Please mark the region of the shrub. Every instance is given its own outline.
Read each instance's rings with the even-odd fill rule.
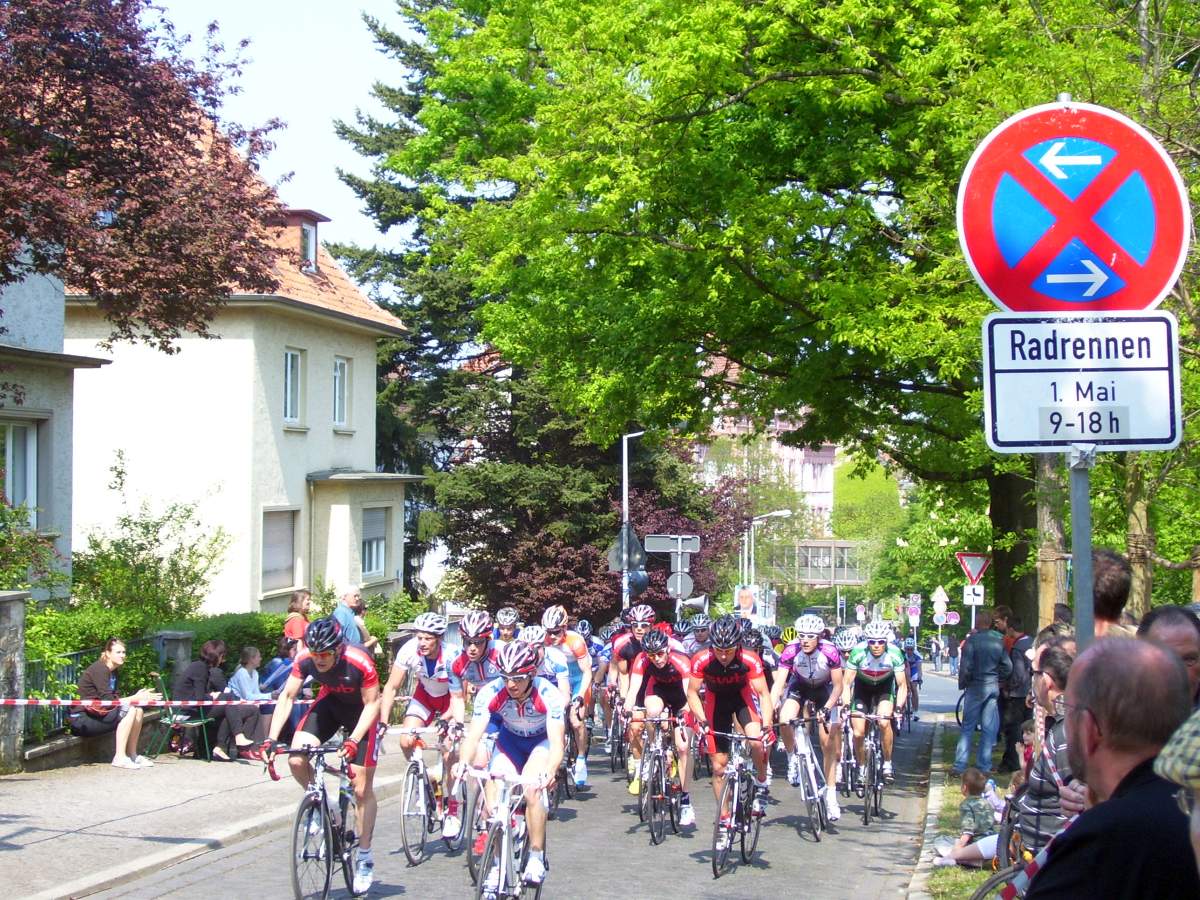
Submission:
[[[54,547],[53,539],[39,533],[30,526],[29,511],[24,507],[10,507],[0,489],[0,590],[26,590],[35,589],[53,595],[66,584],[67,578],[62,569],[62,562]]]
[[[238,665],[240,652],[244,646],[256,646],[260,651],[265,662],[275,656],[278,640],[283,631],[285,613],[229,613],[216,615],[191,617],[158,626],[155,630],[194,631],[193,648],[193,658],[197,658],[199,649],[209,639],[225,640],[228,650],[225,668],[227,674],[232,674]]]

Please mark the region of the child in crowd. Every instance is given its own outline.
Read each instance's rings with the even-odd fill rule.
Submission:
[[[962,791],[964,799],[960,806],[960,837],[952,846],[937,849],[941,856],[933,861],[935,866],[952,866],[957,864],[976,866],[995,857],[997,840],[996,822],[993,807],[983,796],[987,780],[979,769],[971,767],[965,770],[962,777]]]
[[[1018,747],[1023,763],[1023,768],[1020,772],[1015,773],[1013,782],[1010,786],[1010,791],[1015,789],[1025,782],[1028,777],[1032,767],[1035,744],[1036,724],[1033,719],[1027,719],[1022,726],[1022,737]],[[1020,783],[1016,780],[1020,775]]]

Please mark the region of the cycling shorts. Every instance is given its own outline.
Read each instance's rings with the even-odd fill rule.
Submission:
[[[418,686],[407,705],[405,712],[405,718],[414,717],[421,719],[422,726],[429,726],[435,718],[446,712],[449,708],[451,697],[450,693],[437,697],[432,696],[426,692],[422,686]]]
[[[709,691],[703,701],[706,717],[712,731],[732,733],[735,720],[744,728],[752,722],[762,722],[754,702],[752,690],[747,686],[739,693]],[[727,754],[730,749],[730,739],[715,735],[710,732],[706,738],[706,752]]]
[[[895,679],[890,679],[879,684],[871,685],[856,680],[853,688],[852,703],[852,709],[869,714],[874,713],[880,701],[894,701]]]
[[[357,725],[363,709],[362,703],[349,704],[335,700],[332,695],[327,695],[314,702],[300,721],[295,730],[314,736],[320,744],[329,741],[341,727],[348,736]],[[352,762],[356,765],[372,768],[377,765],[378,753],[377,729],[372,725],[359,743],[357,754]]]
[[[793,699],[799,703],[802,711],[806,702],[811,702],[819,708],[827,704],[833,689],[832,681],[823,684],[815,685],[803,683],[797,683],[791,686],[786,695],[787,699]]]
[[[497,733],[494,752],[489,768],[491,772],[503,774],[520,774],[534,751],[540,748],[549,749],[548,735],[544,732],[528,736],[517,735],[503,728]],[[511,766],[512,772],[508,771]]]
[[[647,694],[660,698],[664,704],[664,708],[678,717],[687,706],[687,699],[681,683],[662,683],[654,681]]]

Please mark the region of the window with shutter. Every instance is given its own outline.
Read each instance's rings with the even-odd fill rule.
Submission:
[[[263,512],[262,587],[263,592],[285,589],[295,585],[295,530],[297,513],[293,510]]]
[[[361,564],[363,577],[383,575],[386,565],[386,536],[388,508],[365,508],[362,513],[362,543]]]

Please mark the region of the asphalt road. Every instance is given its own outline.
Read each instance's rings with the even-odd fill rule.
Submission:
[[[550,870],[542,896],[548,900],[597,897],[617,893],[629,898],[652,898],[668,894],[694,899],[763,896],[799,890],[808,898],[894,898],[904,895],[919,851],[932,731],[929,714],[898,740],[895,753],[896,782],[885,791],[883,818],[862,826],[860,799],[842,799],[843,817],[818,844],[803,830],[806,824],[798,789],[790,788],[782,777],[783,756],[774,755],[773,803],[768,812],[755,858],[714,880],[711,871],[711,825],[715,804],[707,778],[691,791],[699,825],[651,846],[646,826],[639,822],[622,776],[614,776],[595,759],[591,789],[565,804],[548,835]],[[200,898],[290,897],[290,830],[282,829],[249,840],[237,847],[214,851],[96,896],[132,900]],[[461,898],[474,895],[462,856],[447,854],[439,841],[431,841],[433,856],[417,867],[409,867],[400,846],[398,798],[382,802],[375,837],[376,878],[371,897]],[[922,691],[923,713],[952,712],[959,693],[950,679],[930,674]],[[333,897],[348,897],[335,869]],[[382,766],[398,766],[402,760],[385,757]]]

